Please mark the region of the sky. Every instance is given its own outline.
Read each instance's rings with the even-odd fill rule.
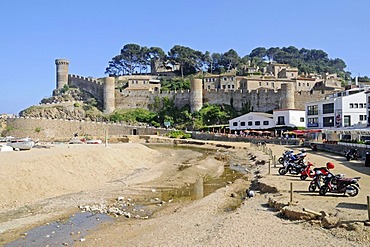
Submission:
[[[283,47],[294,46],[298,48],[317,49],[325,51],[331,59],[340,58],[344,60],[352,76],[370,76],[370,65],[368,61],[370,57],[370,0],[364,0],[266,0],[262,1],[250,0],[178,0],[174,1],[156,0],[127,1],[119,0],[65,0],[61,1],[39,0],[28,1],[20,0],[3,0],[0,9],[0,113],[16,114],[32,105],[37,105],[43,98],[50,97],[56,85],[55,59],[64,58],[70,60],[69,73],[89,77],[105,77],[105,69],[112,57],[119,54],[121,48],[126,44],[132,43],[149,47],[161,47],[166,53],[175,45],[187,46],[195,50],[223,53],[233,48],[242,57],[249,54],[256,47]]]

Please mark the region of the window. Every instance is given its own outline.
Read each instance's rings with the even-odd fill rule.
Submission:
[[[255,125],[258,126],[260,125],[260,121],[255,121]]]
[[[359,106],[359,108],[364,108],[363,103],[360,103]]]
[[[350,103],[349,106],[349,108],[354,108],[354,104],[352,103]]]
[[[228,89],[232,88],[229,86],[231,85],[226,86],[228,87]]]
[[[233,79],[235,78],[231,77],[231,81],[235,80]]]
[[[263,85],[261,84],[263,83],[259,82],[259,86]]]
[[[309,83],[307,83],[307,88],[309,85]]]
[[[312,106],[308,106],[307,109],[307,115],[318,115],[318,105],[314,105]]]
[[[226,86],[224,85],[222,85],[222,89],[226,89]]]
[[[272,83],[272,87],[275,87],[275,85],[273,81]]]
[[[252,126],[253,125],[252,121],[248,121],[248,126]]]
[[[231,89],[234,89],[234,85],[230,86],[233,88]]]
[[[278,116],[278,121],[277,125],[284,125],[285,123],[284,116]]]
[[[331,103],[327,104],[323,104],[323,114],[332,113],[334,113],[334,103]]]
[[[237,125],[238,123],[237,122],[233,122],[233,126],[239,126]]]
[[[308,118],[307,128],[308,127],[319,127],[318,118]]]
[[[300,122],[304,122],[304,117],[301,117],[300,120]]]
[[[241,122],[240,125],[241,126],[245,126],[245,122]]]
[[[323,127],[334,127],[334,117],[323,117]]]
[[[362,121],[366,121],[367,117],[366,115],[359,115],[359,120]]]
[[[354,106],[354,108],[358,108],[358,103],[355,103]]]
[[[344,115],[343,119],[344,123],[344,127],[348,127],[351,126],[351,116],[347,115]]]
[[[269,125],[269,121],[263,121],[263,125]]]
[[[266,82],[266,86],[270,85],[269,84],[269,82]]]
[[[301,86],[301,83],[299,81],[298,86]]]
[[[227,79],[226,77],[223,78],[225,82]]]

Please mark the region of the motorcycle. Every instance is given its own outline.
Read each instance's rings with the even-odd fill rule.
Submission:
[[[284,162],[283,167],[279,168],[278,172],[279,172],[280,175],[284,175],[288,172],[291,174],[300,174],[306,167],[305,163],[304,162],[304,158],[306,157],[306,153],[302,153],[294,159],[289,160]]]
[[[356,160],[360,157],[359,156],[357,149],[352,149],[348,150],[346,153],[345,151],[345,156],[347,160],[348,161],[352,160]]]
[[[283,156],[279,157],[278,161],[281,165],[282,163],[283,165],[284,161],[288,161],[294,154],[294,151],[292,150],[285,150],[282,155]]]
[[[304,165],[304,158],[305,158],[307,154],[303,148],[301,151],[301,153],[295,154],[294,154],[292,150],[288,150],[283,153],[283,156],[278,159],[279,163],[283,165],[285,164],[283,163],[289,162],[300,163],[298,164]]]
[[[352,197],[356,196],[359,192],[360,187],[358,183],[361,177],[348,178],[344,178],[344,175],[342,174],[335,175],[331,173],[329,173],[324,180],[324,184],[320,187],[319,194],[323,196],[324,195],[328,192],[333,193],[340,193],[347,194]]]
[[[314,168],[313,171],[314,172],[313,179],[310,183],[308,190],[311,192],[313,192],[317,189],[316,188],[320,189],[321,187],[321,185],[325,178],[330,172],[329,170],[332,169],[336,168],[335,167],[334,163],[330,162],[326,162],[326,167]]]

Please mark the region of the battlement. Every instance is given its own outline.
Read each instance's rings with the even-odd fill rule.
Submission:
[[[69,65],[69,61],[65,59],[56,59],[55,62],[56,65]]]
[[[103,85],[103,82],[99,80],[93,78],[81,76],[72,74],[68,74],[68,79],[73,81],[74,79],[83,80],[87,82],[90,82],[95,83],[99,85]]]

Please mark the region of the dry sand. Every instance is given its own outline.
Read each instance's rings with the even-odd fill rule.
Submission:
[[[362,175],[360,183],[362,187],[360,194],[354,198],[339,196],[320,197],[313,193],[306,193],[309,181],[301,181],[295,176],[277,176],[277,168],[272,168],[271,175],[267,174],[267,164],[258,167],[262,176],[260,182],[271,185],[280,191],[276,194],[258,194],[253,198],[247,199],[234,211],[225,210],[235,200],[235,194],[245,190],[249,185],[247,179],[241,179],[199,200],[175,203],[169,203],[148,220],[127,219],[119,216],[114,222],[105,224],[87,236],[84,242],[76,242],[75,246],[316,246],[320,245],[333,246],[370,246],[369,235],[369,228],[360,223],[356,232],[343,229],[326,230],[318,224],[313,225],[300,221],[291,221],[280,216],[281,214],[267,206],[268,197],[287,202],[289,198],[289,183],[294,182],[294,202],[297,207],[305,207],[317,211],[323,210],[347,220],[366,221],[368,212],[362,208],[366,203],[366,195],[370,195],[369,168],[364,168],[361,161],[348,162],[341,157],[326,153],[309,153],[309,160],[320,166],[330,160],[336,163],[336,173],[345,173],[348,177]],[[135,196],[159,186],[178,186],[193,182],[199,177],[220,175],[224,169],[222,159],[206,158],[200,153],[188,150],[157,151],[137,143],[108,145],[69,145],[65,144],[55,145],[49,149],[37,148],[24,152],[0,153],[0,233],[0,244],[16,237],[28,227],[77,210],[78,205],[105,202],[119,196]],[[267,159],[262,153],[249,148],[249,143],[232,143],[236,149],[225,149],[217,147],[222,155],[236,157],[236,160],[247,162],[247,153],[251,152],[262,159]],[[278,157],[286,147],[269,145]],[[209,142],[207,146],[215,148],[216,143]]]

